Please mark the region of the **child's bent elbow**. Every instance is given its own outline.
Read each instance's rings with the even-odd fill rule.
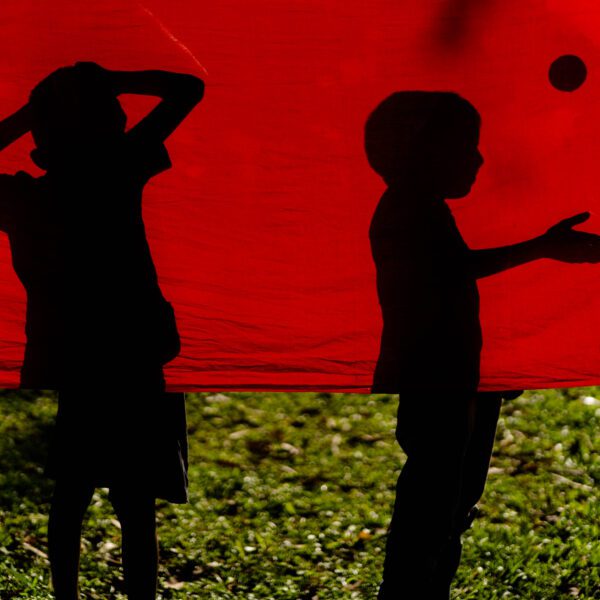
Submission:
[[[205,84],[203,80],[193,75],[185,75],[185,94],[188,99],[195,104],[199,103],[202,99],[204,95]]]

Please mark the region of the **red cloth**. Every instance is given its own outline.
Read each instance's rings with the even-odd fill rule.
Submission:
[[[562,218],[587,210],[593,214],[584,229],[599,232],[597,166],[600,150],[600,120],[597,115],[600,7],[595,0],[533,2],[468,0],[308,0],[148,1],[3,0],[0,10],[0,115],[10,115],[26,101],[30,89],[54,68],[91,59],[111,69],[159,68],[194,73],[206,80],[206,97],[166,143],[174,168],[154,178],[144,192],[144,213],[148,236],[164,294],[174,304],[182,337],[182,354],[165,370],[170,390],[253,389],[369,391],[382,327],[368,236],[369,222],[385,185],[368,166],[363,149],[363,128],[369,112],[392,91],[407,89],[454,90],[470,101],[482,115],[481,148],[486,161],[471,194],[450,204],[464,239],[473,249],[513,243],[537,235]],[[600,267],[541,261],[480,281],[483,334],[482,390],[587,385],[600,383]],[[0,237],[0,386],[17,386],[24,345],[25,294],[12,269],[7,237]],[[563,54],[576,54],[586,62],[590,76],[581,88],[569,94],[551,87],[547,74],[551,61]],[[0,154],[0,173],[38,172],[27,156],[33,142],[29,136]],[[139,116],[151,106],[151,100],[124,98],[127,113]]]

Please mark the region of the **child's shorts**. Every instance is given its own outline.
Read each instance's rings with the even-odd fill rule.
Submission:
[[[131,486],[138,490],[146,489],[150,495],[176,503],[188,502],[186,414],[183,393],[166,393],[163,387],[154,388],[84,390],[60,391],[55,430],[46,467],[46,475],[55,479],[75,478],[91,483],[96,487]]]

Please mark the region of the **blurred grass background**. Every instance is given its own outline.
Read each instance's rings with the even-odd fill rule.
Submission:
[[[382,567],[386,531],[394,499],[395,482],[404,458],[394,439],[397,397],[331,394],[233,393],[188,395],[191,501],[189,505],[158,504],[160,549],[160,598],[325,600],[330,599],[374,599]],[[481,503],[481,515],[465,535],[463,557],[452,598],[489,600],[505,598],[590,600],[600,598],[600,507],[598,485],[600,478],[600,388],[533,391],[503,405],[487,488]],[[43,467],[56,407],[56,398],[50,393],[7,391],[0,393],[0,599],[51,599],[46,531],[51,483],[43,477]],[[120,533],[105,490],[97,490],[84,529],[81,571],[82,597],[91,599],[124,598],[120,565]]]

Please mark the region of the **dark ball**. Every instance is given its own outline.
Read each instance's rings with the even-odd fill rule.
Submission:
[[[579,88],[584,82],[587,76],[587,69],[585,64],[582,59],[574,55],[563,55],[552,62],[549,71],[549,79],[552,85],[560,91],[571,92]]]

